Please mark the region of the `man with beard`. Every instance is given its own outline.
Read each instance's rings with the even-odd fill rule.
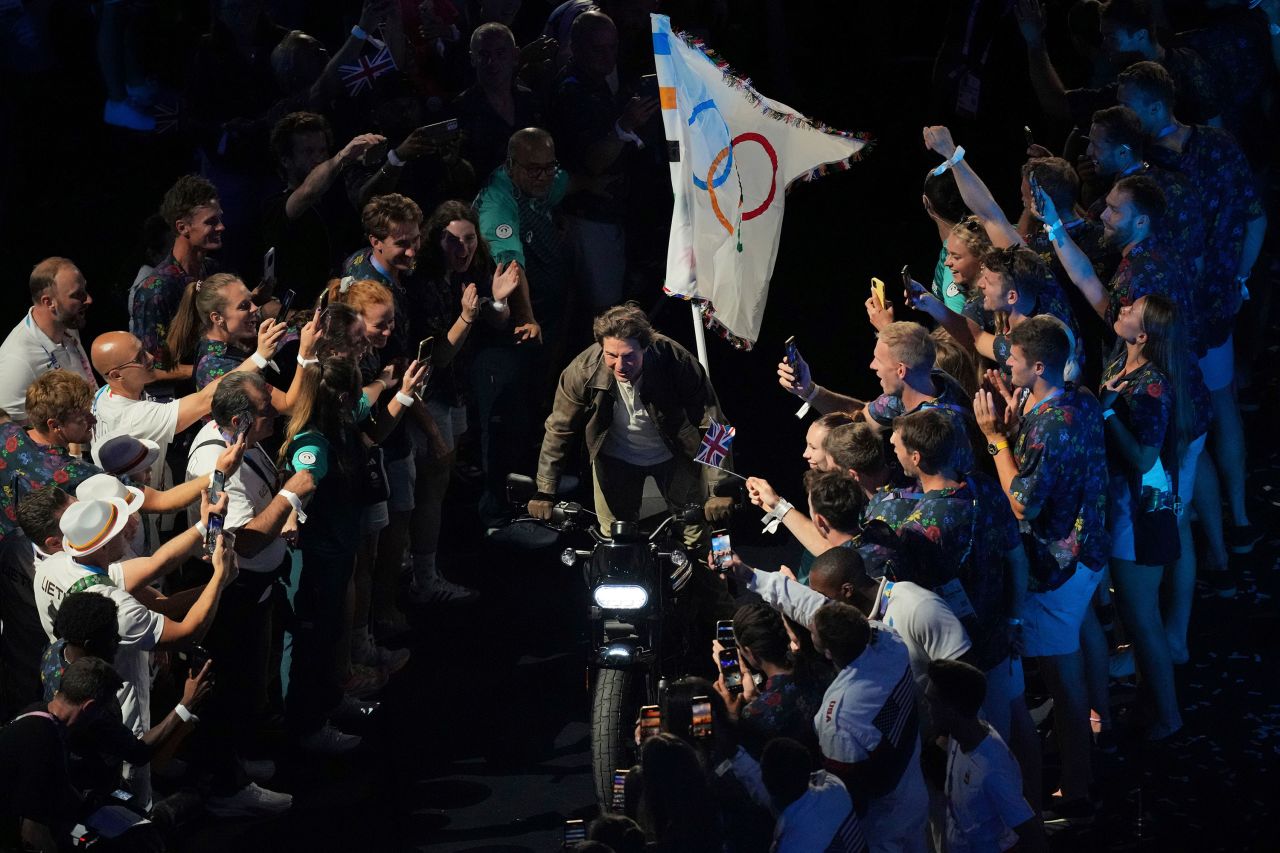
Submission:
[[[28,387],[41,375],[49,370],[64,369],[74,373],[96,388],[93,372],[79,336],[79,330],[85,325],[88,307],[94,302],[87,290],[86,280],[75,264],[66,258],[50,257],[35,265],[29,281],[32,305],[27,314],[12,330],[0,348],[0,407],[15,422],[22,423],[26,420],[25,401]]]
[[[1121,308],[1150,293],[1159,293],[1173,299],[1186,322],[1188,339],[1199,349],[1200,332],[1195,321],[1201,315],[1190,307],[1195,274],[1190,262],[1155,236],[1155,224],[1164,216],[1166,205],[1164,193],[1153,179],[1144,175],[1132,175],[1118,180],[1107,195],[1102,218],[1105,243],[1119,249],[1122,259],[1105,288],[1088,258],[1072,239],[1051,199],[1041,191],[1038,203],[1057,256],[1073,282],[1100,317],[1113,324]]]
[[[205,278],[213,271],[206,255],[222,247],[223,213],[217,190],[207,179],[194,175],[180,177],[166,193],[160,207],[161,215],[174,234],[174,242],[170,254],[131,293],[129,331],[141,341],[145,351],[158,362],[153,381],[164,383],[191,379],[192,365],[180,365],[165,347],[169,324],[177,313],[186,284]]]

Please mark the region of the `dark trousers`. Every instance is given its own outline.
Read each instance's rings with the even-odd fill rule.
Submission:
[[[472,363],[471,375],[478,415],[485,489],[478,508],[485,524],[496,524],[510,515],[505,496],[505,478],[510,473],[532,474],[536,460],[533,444],[536,427],[531,390],[536,384],[536,344],[526,344],[518,347],[486,347],[477,351]]]
[[[342,699],[342,692],[335,679],[334,670],[338,644],[344,636],[343,628],[346,597],[355,559],[355,552],[337,548],[307,547],[304,541],[298,587],[294,597],[294,623],[291,668],[286,703],[286,718],[291,729],[302,736],[311,733],[324,724],[326,716]]]
[[[197,730],[198,748],[206,767],[213,773],[212,787],[215,795],[231,794],[244,784],[236,757],[242,755],[254,732],[255,723],[263,718],[266,707],[273,609],[272,588],[276,574],[242,571],[236,581],[223,592],[217,614],[204,643],[212,661],[216,685],[200,715],[202,724]]]

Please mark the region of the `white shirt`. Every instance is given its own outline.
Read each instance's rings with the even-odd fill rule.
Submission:
[[[263,480],[257,470],[274,477],[275,467],[266,451],[256,444],[246,450],[244,458],[238,468],[227,480],[228,507],[224,521],[224,530],[235,532],[247,525],[270,504],[276,494],[276,483]],[[204,477],[213,471],[218,458],[225,449],[223,445],[205,443],[216,440],[226,442],[215,421],[208,421],[192,441],[192,453],[187,464],[186,480]],[[238,561],[240,569],[259,572],[272,572],[279,568],[287,552],[287,546],[284,540],[277,537],[253,557],[239,556]],[[188,507],[189,520],[193,525],[199,520],[199,506]]]
[[[930,590],[909,582],[897,582],[892,585],[882,622],[896,631],[906,644],[913,674],[922,691],[927,678],[929,661],[943,659],[952,660],[958,658],[970,649],[971,643],[966,631],[945,600]]]
[[[635,384],[616,379],[617,392],[613,408],[612,421],[601,451],[607,455],[638,466],[656,465],[672,459],[672,455],[644,404],[638,389],[639,379]]]
[[[164,482],[163,473],[168,447],[177,433],[180,403],[176,400],[162,403],[146,399],[134,400],[113,393],[110,388],[105,386],[96,393],[93,403],[93,413],[97,421],[93,443],[94,462],[100,465],[97,452],[108,440],[118,435],[130,435],[139,439],[149,439],[157,443],[160,451],[151,471],[150,483],[157,487]]]
[[[948,853],[999,853],[1012,847],[1019,839],[1013,829],[1033,816],[1033,811],[1023,796],[1021,771],[1008,747],[996,732],[988,726],[988,736],[971,752],[965,753],[954,739],[949,741],[945,793],[947,805],[946,835]]]
[[[124,589],[123,567],[118,562],[107,568],[107,576],[113,584],[98,584],[88,587],[85,591],[107,596],[117,603],[118,632],[121,638],[114,665],[124,683],[118,694],[125,724],[140,736],[151,728],[150,701],[151,678],[150,653],[160,640],[164,629],[164,616],[150,610]],[[42,625],[51,642],[55,639],[53,633],[53,618],[68,590],[80,579],[95,574],[91,570],[74,562],[66,552],[57,552],[35,565],[34,593],[36,605]]]
[[[792,803],[779,815],[775,826],[773,852],[778,853],[809,853],[828,850],[832,847],[839,850],[857,850],[865,846],[865,839],[850,798],[843,783],[832,774],[820,770],[811,774],[808,791]],[[839,830],[847,836],[841,845],[832,844]]]
[[[25,318],[14,327],[0,348],[0,407],[18,424],[26,421],[25,400],[28,387],[42,374],[54,369],[65,369],[85,379],[93,389],[97,388],[92,369],[79,338],[78,330],[69,329],[64,332],[63,340],[56,342],[49,338],[35,322],[29,309]]]

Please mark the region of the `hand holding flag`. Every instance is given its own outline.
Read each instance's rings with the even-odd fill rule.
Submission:
[[[726,459],[736,432],[732,426],[722,425],[712,419],[702,439],[699,453],[694,457],[694,461],[712,467],[720,469],[741,479],[745,479],[731,471],[724,469],[723,465]]]

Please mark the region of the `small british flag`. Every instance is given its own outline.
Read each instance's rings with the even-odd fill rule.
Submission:
[[[721,468],[729,452],[731,444],[735,435],[735,430],[732,426],[722,425],[711,419],[707,430],[703,437],[699,452],[695,457],[695,461],[712,467]]]
[[[355,65],[340,65],[339,71],[350,95],[355,96],[366,90],[371,90],[375,79],[398,68],[387,45],[377,41],[377,51],[371,55],[361,55]],[[368,40],[374,44],[373,39]]]

